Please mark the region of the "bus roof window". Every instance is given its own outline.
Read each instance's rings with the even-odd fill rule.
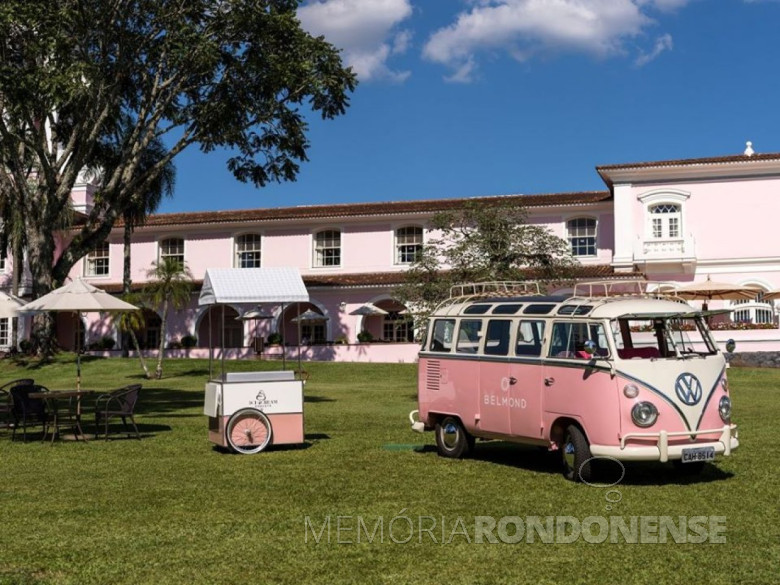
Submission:
[[[492,305],[480,304],[477,305],[472,305],[465,308],[463,312],[465,314],[475,315],[479,315],[486,314]]]
[[[541,315],[550,313],[554,309],[555,305],[553,304],[531,304],[526,306],[523,312],[524,314]]]
[[[586,315],[590,313],[593,307],[590,305],[566,305],[559,308],[558,313],[560,315],[565,315],[582,316]]]
[[[520,304],[502,304],[494,307],[491,314],[508,315],[516,314],[520,309],[524,305]]]

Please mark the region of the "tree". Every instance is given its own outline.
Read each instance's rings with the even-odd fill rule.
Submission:
[[[0,5],[0,168],[0,196],[7,205],[18,206],[25,220],[33,296],[41,296],[63,281],[76,262],[105,239],[118,219],[152,188],[165,168],[180,152],[196,144],[205,153],[224,146],[234,153],[227,166],[237,179],[260,187],[271,181],[294,180],[308,149],[306,116],[315,112],[327,119],[343,114],[357,82],[353,72],[343,67],[338,51],[322,38],[314,38],[302,29],[296,17],[297,0],[53,0],[46,2],[4,0]],[[53,229],[70,205],[70,194],[82,168],[104,168],[91,212],[76,218],[58,243]],[[169,150],[154,165],[141,164],[147,148],[154,140],[164,140]],[[118,165],[103,167],[106,150],[118,153]],[[126,134],[114,131],[124,119],[129,121]]]
[[[453,285],[472,282],[537,280],[546,283],[570,278],[577,261],[573,258],[567,241],[551,233],[546,227],[527,224],[528,213],[523,206],[499,201],[486,203],[467,200],[459,209],[438,213],[432,218],[431,227],[438,236],[428,241],[406,274],[405,282],[395,290],[395,296],[408,306],[413,306],[416,315],[425,319],[437,305],[447,298]]]
[[[141,366],[147,379],[151,378],[146,362],[140,348],[137,337],[136,332],[144,328],[145,324],[144,314],[142,310],[136,311],[125,311],[116,314],[115,320],[115,324],[120,332],[127,333],[130,337],[140,361]],[[122,295],[123,300],[136,306],[143,306],[143,300],[139,294],[132,293]]]
[[[155,377],[161,380],[163,371],[163,358],[165,347],[167,318],[170,307],[177,309],[185,307],[190,301],[193,289],[192,274],[185,264],[174,258],[166,257],[157,262],[153,262],[151,269],[147,271],[147,276],[150,280],[145,289],[145,296],[149,304],[156,307],[161,307],[161,320],[160,343],[158,360],[155,372]]]

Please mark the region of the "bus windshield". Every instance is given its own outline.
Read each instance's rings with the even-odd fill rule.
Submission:
[[[713,355],[717,353],[717,348],[702,317],[689,315],[681,316],[667,315],[661,316],[655,315],[644,318],[640,315],[625,316],[612,321],[612,331],[619,358],[627,359],[680,358]]]

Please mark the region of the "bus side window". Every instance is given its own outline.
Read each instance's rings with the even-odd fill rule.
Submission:
[[[461,353],[477,353],[479,349],[480,334],[482,325],[482,320],[463,319],[460,323],[456,352]]]
[[[431,341],[429,350],[436,352],[451,352],[453,336],[455,323],[454,319],[440,319],[434,321],[433,330],[431,337]]]
[[[545,323],[542,321],[534,321],[524,320],[519,323],[518,328],[515,355],[520,356],[540,357],[541,353],[541,348],[544,335],[544,327]]]
[[[504,356],[508,355],[510,338],[511,321],[501,320],[490,320],[488,323],[484,353],[487,355],[495,355]]]

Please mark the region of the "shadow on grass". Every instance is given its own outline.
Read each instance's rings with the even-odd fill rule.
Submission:
[[[202,416],[201,412],[191,414],[178,412],[183,409],[192,408],[198,408],[203,406],[203,395],[189,391],[166,388],[144,386],[140,391],[136,411],[138,413],[150,415],[163,414],[167,416],[186,417]]]
[[[700,473],[695,473],[693,468],[676,468],[672,463],[648,462],[625,462],[621,465],[615,460],[604,458],[596,458],[593,462],[594,477],[591,483],[605,485],[653,486],[703,484],[727,480],[733,477],[733,473],[723,471],[714,464],[705,464]],[[562,474],[562,463],[558,452],[550,452],[543,448],[515,444],[502,441],[477,441],[475,448],[469,459],[497,464],[540,473]],[[432,445],[424,445],[413,449],[416,453],[429,454],[437,454],[437,448]]]
[[[304,402],[309,403],[334,402],[338,401],[336,399],[320,396],[308,396],[304,395]]]

